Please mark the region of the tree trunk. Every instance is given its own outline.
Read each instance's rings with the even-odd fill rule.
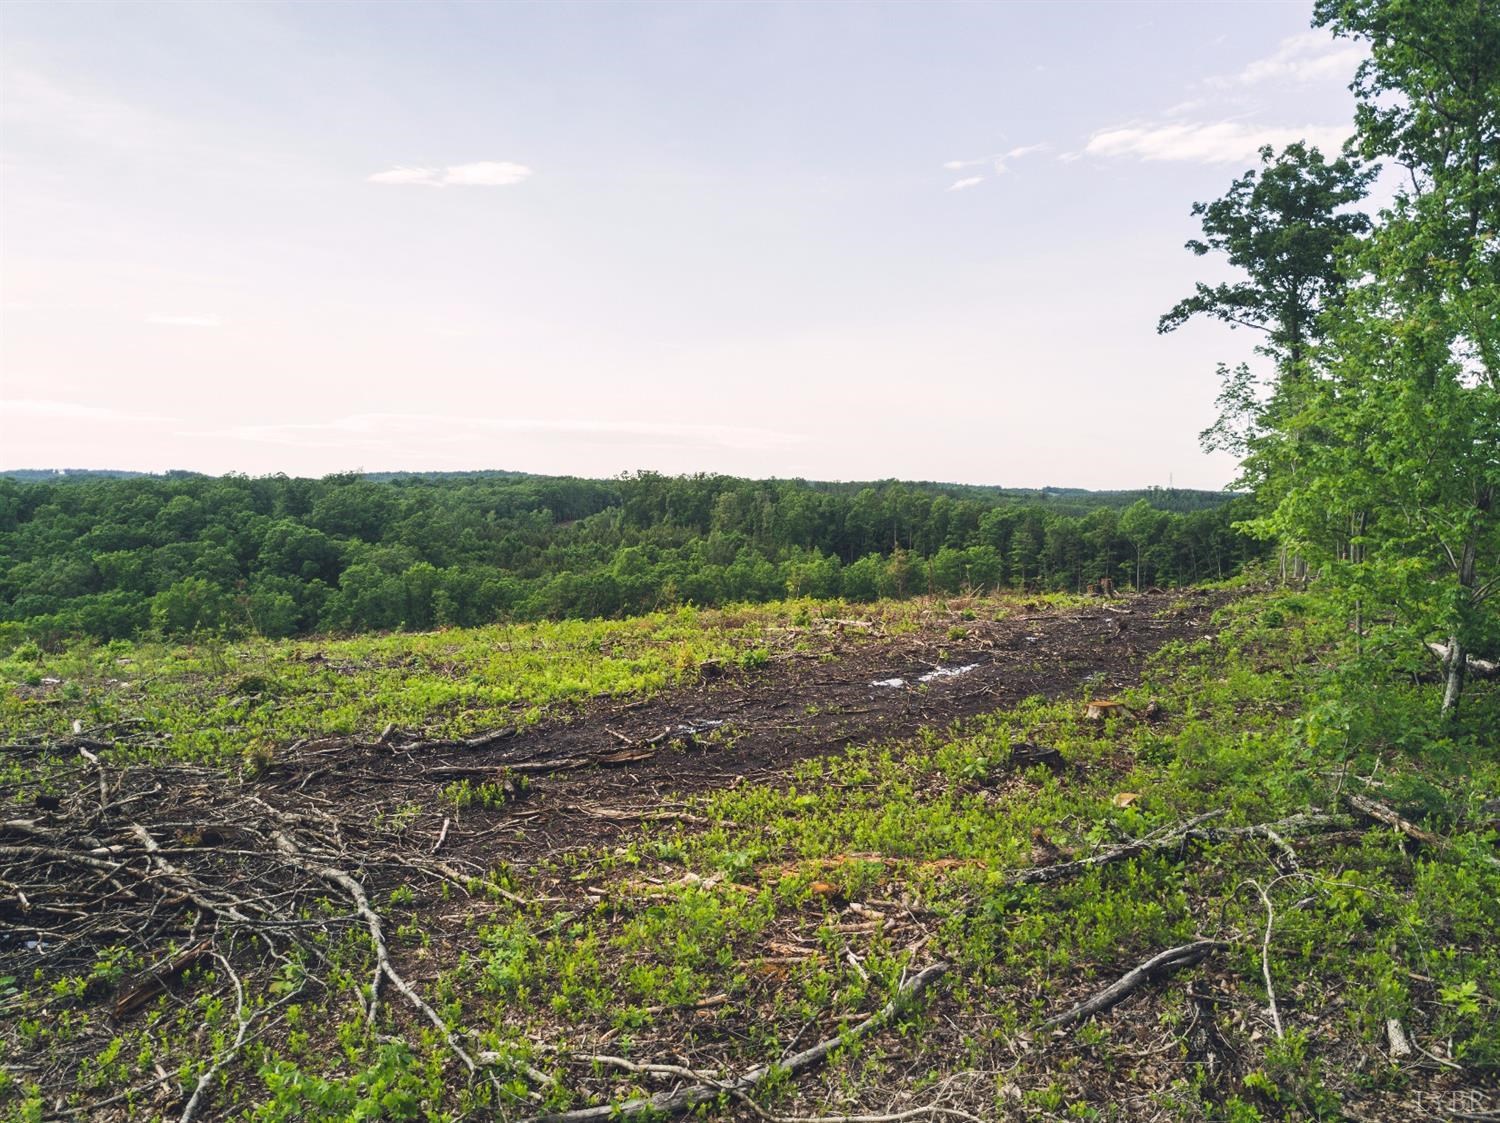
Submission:
[[[1458,568],[1458,583],[1466,601],[1459,618],[1459,627],[1449,639],[1447,656],[1445,689],[1441,710],[1442,714],[1451,720],[1457,717],[1460,698],[1466,681],[1468,666],[1468,649],[1456,632],[1463,627],[1468,611],[1472,606],[1476,582],[1477,552],[1475,541],[1471,538],[1463,547]]]
[[[1450,636],[1445,663],[1446,670],[1444,694],[1442,704],[1442,713],[1451,718],[1457,716],[1459,702],[1465,682],[1467,669],[1467,653],[1458,636]]]

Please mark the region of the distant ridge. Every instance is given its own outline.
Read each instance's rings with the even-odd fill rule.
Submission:
[[[1152,486],[1142,488],[1097,490],[1047,485],[1040,488],[1020,488],[997,485],[905,480],[894,478],[876,480],[824,481],[793,477],[745,478],[719,473],[685,473],[676,478],[653,472],[638,472],[630,475],[667,478],[744,479],[759,483],[793,483],[828,493],[853,493],[869,488],[880,490],[898,486],[955,499],[999,499],[1073,506],[1124,508],[1143,498],[1162,511],[1191,511],[1219,505],[1241,496],[1241,492]],[[314,479],[360,479],[376,483],[416,483],[425,481],[512,480],[608,482],[608,478],[568,476],[497,469],[453,471],[399,471],[331,473],[323,477],[290,477]],[[0,470],[0,478],[23,483],[74,483],[118,479],[186,480],[215,478],[212,474],[178,469],[157,473],[124,470],[84,468],[28,469]]]

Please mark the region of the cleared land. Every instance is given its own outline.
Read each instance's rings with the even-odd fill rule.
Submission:
[[[1483,797],[1497,774],[1494,755],[1414,763],[1402,745],[1352,749],[1356,719],[1312,706],[1332,642],[1300,599],[1198,592],[1107,601],[965,601],[858,608],[811,603],[641,621],[189,652],[115,648],[11,660],[0,872],[0,992],[5,1089],[12,1118],[597,1118],[698,1108],[731,1117],[1224,1118],[1450,1116],[1500,1107],[1495,1087],[1500,867]],[[1410,704],[1399,684],[1382,684],[1385,707]]]

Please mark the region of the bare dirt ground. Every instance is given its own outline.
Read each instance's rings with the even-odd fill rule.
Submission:
[[[1149,593],[1081,609],[1054,610],[1039,606],[999,619],[965,619],[961,610],[928,613],[914,631],[889,636],[865,621],[818,621],[802,631],[810,650],[786,652],[753,669],[707,665],[695,684],[644,700],[598,699],[570,714],[519,733],[506,729],[462,743],[406,741],[394,730],[381,741],[318,745],[276,767],[275,787],[336,800],[435,808],[434,791],[454,783],[527,785],[523,794],[503,808],[472,807],[448,817],[425,812],[411,830],[437,836],[447,819],[443,853],[506,860],[518,869],[571,847],[600,845],[635,828],[643,812],[668,806],[688,795],[784,773],[799,760],[840,751],[849,744],[903,740],[925,727],[937,728],[1038,695],[1050,698],[1086,691],[1101,698],[1135,682],[1147,658],[1171,641],[1192,641],[1210,633],[1212,613],[1228,598],[1195,590],[1185,593]]]

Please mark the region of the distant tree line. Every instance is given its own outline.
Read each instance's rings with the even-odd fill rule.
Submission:
[[[271,636],[478,624],[509,619],[615,616],[683,603],[710,605],[802,595],[857,600],[999,588],[1076,591],[1107,577],[1119,585],[1174,585],[1227,576],[1264,548],[1233,529],[1239,499],[1215,493],[1154,489],[1144,492],[1018,491],[937,484],[834,484],[643,473],[607,480],[486,473],[427,476],[211,477],[175,473],[168,476],[0,478],[0,639],[126,638],[152,633],[177,636],[203,631],[250,632]]]

